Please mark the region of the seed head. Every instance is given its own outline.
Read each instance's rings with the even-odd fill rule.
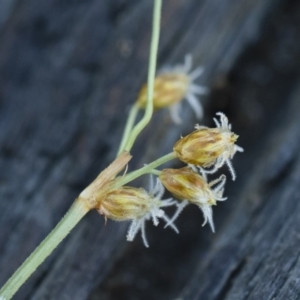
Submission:
[[[182,138],[175,143],[173,149],[179,159],[186,163],[194,165],[203,168],[210,168],[212,169],[203,171],[207,173],[213,173],[215,172],[226,163],[228,166],[232,176],[232,179],[235,180],[236,176],[230,160],[231,160],[236,152],[243,152],[244,149],[234,144],[239,136],[231,131],[231,126],[228,122],[227,116],[220,112],[216,114],[219,115],[221,123],[215,118],[216,128],[209,128],[202,126],[196,125],[196,130],[188,135]]]
[[[180,108],[180,103],[185,97],[193,109],[197,117],[201,118],[203,114],[203,110],[196,95],[199,95],[207,93],[207,89],[194,83],[195,79],[201,75],[203,71],[202,67],[190,72],[192,65],[192,58],[190,54],[185,57],[185,63],[182,65],[176,66],[172,68],[166,68],[160,71],[154,82],[154,92],[153,105],[155,110],[163,108],[169,107],[171,111],[171,117],[176,124],[181,123],[181,120],[179,116]],[[147,85],[145,84],[140,90],[137,102],[140,108],[145,108],[147,101]]]
[[[150,191],[146,192],[143,188],[139,188],[124,186],[114,190],[108,191],[102,201],[98,209],[99,213],[108,218],[119,221],[133,220],[127,234],[127,240],[132,241],[140,229],[142,234],[143,241],[146,247],[148,247],[145,231],[145,221],[152,219],[155,226],[157,226],[159,222],[159,218],[161,218],[166,222],[170,222],[172,228],[177,232],[179,232],[175,226],[165,214],[161,208],[174,205],[176,202],[170,199],[161,200],[164,192],[164,188],[158,179],[155,185],[152,178],[151,180]]]
[[[153,201],[149,195],[144,189],[140,188],[136,188],[127,186],[123,186],[115,190],[113,190],[107,193],[98,210],[100,214],[105,215],[105,217],[118,221],[123,221],[133,219],[140,218],[146,214],[151,209],[151,205]]]
[[[214,227],[212,215],[212,210],[211,206],[216,204],[217,201],[223,201],[227,199],[223,197],[224,187],[226,180],[226,176],[222,175],[217,179],[209,183],[201,176],[188,167],[186,167],[179,169],[164,169],[160,174],[159,178],[164,186],[168,190],[177,198],[184,201],[178,205],[177,211],[171,220],[172,223],[175,220],[186,205],[190,203],[197,205],[202,210],[204,217],[203,227],[208,222],[210,225],[213,232],[214,232]]]

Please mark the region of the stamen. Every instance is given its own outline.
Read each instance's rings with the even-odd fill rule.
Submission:
[[[179,230],[178,229],[172,221],[165,215],[162,216],[162,217],[165,221],[167,224],[165,227],[165,228],[169,226],[178,234],[179,234]]]
[[[153,219],[153,223],[156,227],[159,223],[159,222],[155,213],[155,211],[151,211],[152,221]]]
[[[193,93],[188,93],[186,96],[187,101],[188,101],[195,113],[198,119],[203,117],[203,110],[202,106],[199,102],[199,100],[195,97]]]
[[[237,145],[234,145],[234,152],[244,152],[244,149],[241,147]]]
[[[160,207],[167,207],[175,205],[173,204],[177,204],[177,202],[172,198],[167,198],[169,199],[165,199],[161,201],[161,203]]]
[[[197,68],[189,74],[189,77],[191,81],[193,81],[203,73],[204,69],[203,67],[199,67]]]
[[[192,56],[191,54],[187,54],[185,57],[184,62],[183,69],[186,74],[188,74],[192,67]]]
[[[198,167],[202,175],[203,174],[214,174],[219,168],[219,166],[216,162],[211,169],[205,169],[201,167]]]
[[[181,107],[180,103],[178,103],[173,105],[169,108],[170,110],[171,118],[175,124],[181,124],[182,122],[181,117],[180,119],[179,113],[181,109]]]
[[[208,184],[210,188],[211,187],[212,187],[218,183],[220,183],[213,189],[216,193],[218,192],[223,188],[226,182],[226,177],[225,175],[221,175],[219,178],[213,181],[212,181]]]
[[[206,204],[201,204],[199,206],[203,213],[204,217],[204,223],[201,225],[203,226],[208,222],[213,232],[215,232],[214,223],[213,224],[212,210],[211,206]]]
[[[221,125],[219,122],[216,118],[213,118],[214,121],[218,129],[219,127],[220,129]]]
[[[165,228],[169,226],[171,226],[172,223],[177,219],[179,215],[185,207],[186,206],[188,205],[188,201],[185,200],[181,202],[182,203],[177,204],[177,209],[175,213],[171,219],[165,226]]]
[[[135,237],[137,233],[140,226],[139,223],[140,225],[140,220],[133,220],[131,223],[131,224],[128,231],[127,237],[127,241],[133,241],[133,240]]]
[[[154,189],[154,178],[151,174],[149,177],[148,188],[149,192],[153,191]],[[146,165],[147,164],[143,165],[146,166]]]
[[[224,113],[220,112],[219,112],[215,114],[220,116],[220,117],[222,128],[230,130],[228,120]]]
[[[145,228],[145,222],[143,222],[141,226],[141,229],[142,237],[145,247],[149,248],[149,245],[146,237]]]
[[[205,180],[207,183],[207,175],[205,174],[207,174],[203,168],[201,167],[199,167],[199,172],[200,170],[201,175]]]
[[[161,199],[165,191],[163,186],[159,179],[157,179],[156,183],[155,192],[154,196],[159,199]]]
[[[235,181],[236,177],[235,171],[230,160],[228,159],[225,160],[225,161],[228,167],[232,177],[232,180]]]

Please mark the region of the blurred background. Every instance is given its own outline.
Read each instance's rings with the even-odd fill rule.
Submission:
[[[236,155],[233,161],[238,180],[228,182],[225,193],[229,200],[214,207],[215,235],[207,225],[202,229],[203,213],[195,206],[188,206],[178,219],[179,235],[168,229],[146,225],[150,249],[145,248],[139,235],[132,244],[125,241],[128,224],[105,221],[96,211],[90,212],[20,290],[13,299],[111,300],[166,299],[236,300],[241,299],[300,299],[300,264],[299,260],[300,182],[300,0],[164,0],[158,67],[182,63],[187,52],[192,54],[194,67],[202,65],[206,70],[196,82],[209,88],[210,93],[201,99],[205,113],[203,120],[197,120],[186,101],[182,107],[183,123],[179,126],[172,123],[168,110],[159,111],[137,141],[129,168],[133,170],[169,152],[177,139],[192,130],[195,123],[211,126],[214,114],[219,111],[225,112],[239,137],[238,145],[244,147],[245,153]],[[46,0],[0,0],[0,255],[0,282],[1,286],[58,222],[76,197],[115,156],[130,106],[136,100],[139,89],[146,80],[151,30],[152,0]],[[145,185],[147,177],[135,182],[136,186]],[[182,166],[176,162],[171,166]],[[222,172],[229,175],[225,167]]]

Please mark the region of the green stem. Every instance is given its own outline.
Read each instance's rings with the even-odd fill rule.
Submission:
[[[52,231],[44,240],[25,261],[6,283],[0,291],[0,300],[10,300],[13,296],[23,284],[37,268],[52,252],[57,246],[67,235],[83,217],[89,210],[83,201],[76,200],[64,217]]]
[[[114,183],[114,188],[116,188],[120,187],[137,178],[143,175],[148,173],[152,173],[153,169],[154,169],[163,164],[177,157],[174,151],[160,158],[145,166],[144,167],[130,173],[116,181],[115,185]]]
[[[22,285],[45,259],[48,257],[57,246],[67,235],[90,209],[81,201],[76,200],[65,216],[53,230],[26,260],[7,282],[0,291],[0,300],[10,300]],[[131,132],[137,112],[137,108],[133,107],[124,134],[120,148],[119,153],[124,149],[125,150],[130,151],[138,135],[150,121],[153,113],[153,100],[155,73],[160,27],[160,23],[162,0],[154,0],[153,24],[148,75],[147,103],[144,116]],[[122,185],[152,170],[163,163],[175,158],[174,153],[172,153],[153,162],[145,167],[140,169],[125,176],[117,183]]]
[[[124,150],[130,152],[131,149],[136,139],[139,134],[145,127],[151,119],[153,112],[153,104],[154,84],[156,68],[156,64],[158,48],[159,39],[160,31],[160,26],[161,12],[162,0],[154,0],[153,22],[152,29],[152,34],[150,50],[150,55],[148,72],[147,91],[147,103],[144,115],[140,121],[133,129],[129,137]]]
[[[134,124],[139,108],[137,104],[134,104],[131,109],[129,113],[129,114],[125,128],[123,135],[118,152],[118,155],[122,152],[125,146],[129,136]]]
[[[161,174],[161,171],[154,169],[150,171],[149,170],[149,174],[152,174],[158,176]]]

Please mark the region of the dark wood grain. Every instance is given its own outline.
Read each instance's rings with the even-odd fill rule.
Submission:
[[[213,114],[220,110],[228,114],[234,129],[240,136],[239,144],[246,148],[245,154],[238,154],[234,162],[238,176],[237,182],[228,184],[226,193],[230,199],[215,208],[216,234],[212,234],[208,228],[201,228],[202,214],[196,207],[188,207],[179,218],[180,235],[149,225],[147,229],[150,245],[149,249],[144,248],[139,235],[133,243],[127,243],[125,237],[128,224],[109,222],[105,225],[103,219],[95,212],[89,213],[16,295],[14,299],[199,299],[203,300],[240,299],[299,299],[299,185],[300,41],[300,3],[292,0],[221,0],[164,0],[159,65],[180,63],[187,52],[193,54],[195,66],[203,64],[206,71],[199,82],[212,88],[210,95],[204,99],[206,114],[203,123],[209,125]],[[145,81],[151,29],[151,1],[122,0],[106,1],[57,1],[17,0],[12,2],[0,1],[0,170],[0,285],[2,285],[61,218],[77,195],[115,156],[129,106],[135,99],[139,86]],[[184,105],[182,113],[184,120],[182,126],[172,125],[167,111],[159,112],[137,142],[129,169],[134,169],[168,152],[180,134],[191,131],[196,121],[191,110]]]

